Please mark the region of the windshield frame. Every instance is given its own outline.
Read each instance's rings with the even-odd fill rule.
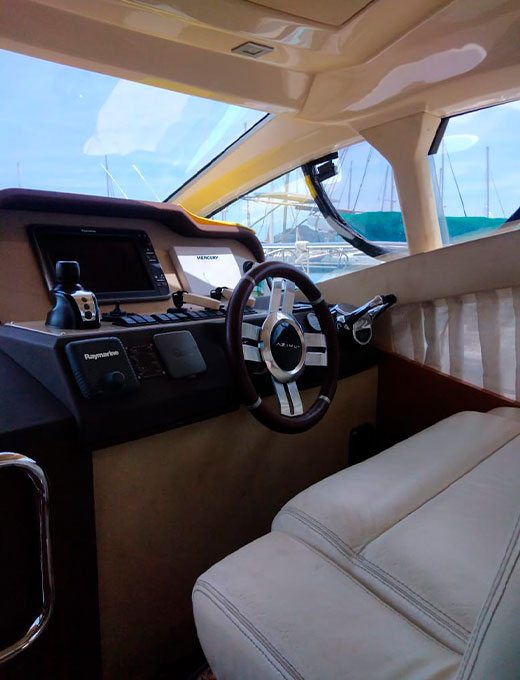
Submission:
[[[169,203],[174,201],[176,195],[180,193],[206,172],[215,164],[233,150],[261,127],[262,127],[273,118],[273,114],[267,113],[255,123],[247,130],[241,134],[232,142],[217,154],[193,175],[185,181],[163,200],[164,203]],[[214,212],[218,212],[219,208]]]

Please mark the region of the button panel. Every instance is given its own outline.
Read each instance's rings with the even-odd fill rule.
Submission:
[[[125,327],[133,327],[149,325],[177,323],[191,321],[216,319],[225,317],[226,313],[224,309],[216,310],[201,310],[179,309],[174,312],[158,313],[149,315],[145,314],[130,313],[111,320],[113,325]],[[244,315],[256,314],[255,310],[247,307],[244,311]]]
[[[92,293],[89,291],[79,290],[72,293],[71,294],[76,304],[82,320],[84,322],[90,322],[97,323],[96,313],[97,311],[96,303]]]

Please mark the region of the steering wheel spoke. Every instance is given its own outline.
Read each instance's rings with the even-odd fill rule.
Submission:
[[[260,351],[257,345],[244,344],[244,340],[258,343],[261,329],[261,327],[247,322],[242,322],[242,349],[245,361],[261,363],[262,359]]]
[[[328,363],[327,358],[327,352],[307,352],[305,358],[305,366],[327,366]]]
[[[242,348],[244,360],[257,363],[262,363],[262,358],[258,347],[242,344]]]
[[[287,279],[275,278],[272,283],[272,288],[269,303],[269,313],[281,311],[288,315],[292,314],[295,296],[295,285],[293,281]]]
[[[288,417],[292,417],[303,414],[303,407],[299,391],[295,381],[284,383],[279,382],[272,376],[272,381],[275,388],[275,392],[279,403],[281,414]]]
[[[305,366],[327,366],[327,343],[325,335],[321,333],[305,333],[304,336],[307,349],[305,359]],[[312,348],[323,350],[325,351],[312,351]]]
[[[282,305],[282,311],[287,314],[292,314],[293,310],[295,294],[295,283],[289,280],[285,280],[285,287]]]
[[[271,313],[279,311],[281,306],[283,291],[283,279],[279,278],[274,278],[272,282],[272,287],[269,302],[269,313]]]
[[[325,335],[321,333],[304,333],[304,337],[307,348],[326,348],[327,344]]]
[[[242,322],[242,338],[248,340],[258,342],[260,334],[261,327],[247,322]]]

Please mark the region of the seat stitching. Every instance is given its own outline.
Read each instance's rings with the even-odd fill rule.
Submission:
[[[272,661],[265,652],[254,641],[225,610],[223,606],[214,600],[210,594],[199,588],[195,588],[194,593],[199,593],[204,596],[233,624],[253,645],[279,674],[286,680],[288,676],[281,671]]]
[[[519,561],[520,553],[516,556],[509,574],[501,592],[492,614],[486,624],[485,619],[492,606],[494,598],[500,585],[500,581],[508,565],[513,552],[518,543],[519,537],[520,515],[516,521],[512,533],[500,565],[488,595],[480,613],[468,646],[468,650],[463,659],[457,677],[462,677],[463,672],[470,662],[471,664],[470,674],[472,671],[477,661],[480,650],[494,615],[502,599],[517,562]],[[481,632],[484,625],[486,626],[480,640],[474,649],[473,646]],[[475,650],[473,662],[470,661],[474,650]]]
[[[314,518],[301,511],[290,508],[284,508],[279,514],[285,513],[292,515],[297,519],[322,536],[327,542],[331,544],[346,557],[376,578],[380,580],[411,604],[420,608],[422,612],[431,618],[439,625],[457,637],[462,642],[466,643],[470,631],[426,599],[391,574],[371,562],[367,558],[356,553],[339,536],[322,525]],[[458,628],[463,630],[467,635],[463,634],[448,622],[453,623]],[[396,582],[403,588],[404,592],[392,581]],[[326,532],[330,533],[335,540],[328,536]],[[368,563],[371,567],[367,567],[364,562]],[[314,521],[315,527],[309,522]],[[418,603],[415,598],[419,599]],[[433,611],[429,610],[430,606]],[[374,573],[376,571],[382,573]]]
[[[412,594],[409,601],[413,601],[415,597],[431,607],[443,617],[453,624],[450,628],[454,634],[458,635],[463,641],[467,642],[467,637],[470,635],[471,631],[458,621],[452,617],[429,600],[417,592],[410,586],[399,579],[394,575],[385,570],[379,565],[374,563],[363,555],[359,556],[360,561],[368,563],[374,570],[381,572],[388,578],[396,581],[401,586]],[[461,634],[455,630],[455,627],[460,628],[466,635]],[[440,624],[440,619],[438,619]]]
[[[273,663],[265,653],[269,654],[281,664],[293,680],[304,680],[304,678],[292,665],[288,660],[248,619],[240,610],[229,601],[230,600],[214,586],[206,581],[199,579],[194,591],[204,593],[218,608],[218,604],[211,597],[219,599],[221,605],[227,608],[228,614],[220,607],[221,610],[257,648],[278,671],[283,677],[287,677]],[[242,623],[256,639],[258,643],[264,646],[266,651],[264,653],[255,642],[239,627],[238,622]],[[205,594],[203,588],[210,592]],[[237,619],[232,619],[233,615]]]
[[[477,661],[488,630],[492,622],[494,616],[502,600],[508,585],[512,577],[514,569],[520,558],[518,554],[512,566],[512,568],[501,590],[497,601],[490,616],[487,621],[483,630],[476,648],[474,656],[469,673],[472,673]],[[480,635],[480,630],[476,632]],[[486,610],[486,612],[491,608],[489,607]]]
[[[422,636],[433,643],[454,654],[461,657],[460,653],[452,649],[440,641],[434,638],[398,611],[379,598],[376,594],[342,568],[328,557],[297,537],[291,536],[291,538],[301,544],[331,565],[335,569],[346,578],[363,590],[371,597],[377,601],[380,605],[387,609],[417,631]]]
[[[370,573],[381,580],[386,576],[387,585],[411,603],[420,607],[424,613],[428,615],[466,643],[466,637],[452,627],[447,621],[450,621],[469,635],[470,631],[464,628],[461,624],[416,592],[410,587],[377,565],[371,562],[364,556],[358,554],[336,534],[323,525],[316,519],[299,510],[286,508],[279,513],[291,514],[304,523],[319,534],[339,551],[361,568]],[[392,581],[396,582],[412,595],[401,591]],[[381,573],[372,573],[372,569],[365,567],[365,561],[374,569]],[[439,617],[436,612],[449,620],[445,621]],[[425,606],[431,607],[434,611],[429,612]],[[416,602],[413,595],[422,602]],[[310,524],[311,520],[315,523],[314,527]],[[328,536],[328,532],[333,538]]]

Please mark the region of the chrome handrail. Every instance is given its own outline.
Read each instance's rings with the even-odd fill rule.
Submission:
[[[0,663],[7,661],[24,650],[38,638],[46,627],[52,612],[54,604],[54,580],[49,525],[49,492],[47,480],[45,474],[35,461],[23,455],[3,451],[0,455],[0,468],[21,468],[29,478],[35,487],[38,500],[38,510],[40,535],[39,539],[40,568],[42,599],[41,611],[22,638],[0,652]]]

